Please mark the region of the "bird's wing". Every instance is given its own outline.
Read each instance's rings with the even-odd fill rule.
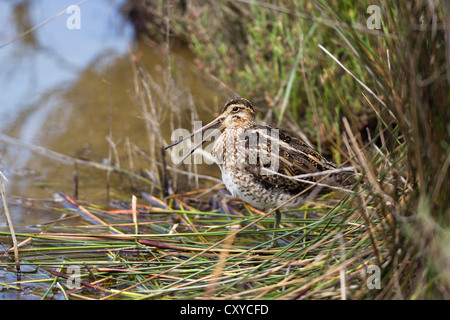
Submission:
[[[248,142],[245,150],[247,159],[246,166],[247,171],[253,174],[257,180],[261,182],[268,189],[280,187],[289,192],[295,194],[306,188],[311,186],[311,183],[297,180],[289,177],[321,172],[338,168],[337,165],[327,160],[315,150],[310,147],[300,139],[292,136],[280,130],[271,128],[267,126],[257,125],[247,130],[248,136],[258,136],[258,151],[255,156],[254,147]],[[302,179],[313,183],[318,182],[322,184],[341,185],[348,179],[348,172],[344,175],[340,174],[320,175],[304,177]]]

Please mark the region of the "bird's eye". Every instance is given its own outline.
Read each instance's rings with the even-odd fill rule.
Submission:
[[[240,108],[236,106],[234,107],[233,107],[232,111],[235,112],[237,112],[239,109]]]

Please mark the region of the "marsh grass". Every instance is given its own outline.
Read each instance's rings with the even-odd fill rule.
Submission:
[[[64,202],[70,210],[70,216],[77,216],[82,211],[96,217],[96,220],[74,218],[78,222],[67,225],[67,220],[56,221],[43,232],[16,233],[20,240],[19,253],[23,265],[37,266],[38,270],[30,274],[24,273],[20,280],[9,284],[19,290],[32,282],[37,286],[30,294],[37,298],[71,297],[75,298],[166,299],[210,299],[291,298],[300,294],[309,297],[332,297],[339,294],[335,288],[335,282],[339,282],[339,272],[344,267],[350,276],[347,283],[363,281],[358,270],[362,267],[354,257],[343,266],[342,260],[357,247],[367,247],[368,243],[364,239],[364,222],[350,218],[353,214],[352,210],[343,211],[339,201],[330,212],[327,204],[316,204],[314,217],[310,217],[311,208],[304,208],[301,213],[289,214],[280,230],[283,246],[275,250],[265,250],[264,246],[271,241],[266,232],[270,232],[271,219],[264,218],[259,211],[240,205],[229,207],[233,210],[247,210],[250,215],[227,214],[222,211],[201,211],[189,206],[178,210],[179,205],[153,206],[139,204],[133,220],[133,209],[103,209],[88,203],[80,204],[65,196]],[[70,278],[74,266],[78,269],[81,288],[70,290]],[[44,285],[59,289],[55,292],[44,289]],[[332,260],[333,271],[324,268]],[[157,203],[159,199],[146,195]],[[133,232],[135,225],[139,233]],[[3,265],[13,266],[13,262]],[[110,233],[111,228],[118,232]],[[318,215],[318,211],[327,212]],[[9,234],[4,232],[2,238]]]

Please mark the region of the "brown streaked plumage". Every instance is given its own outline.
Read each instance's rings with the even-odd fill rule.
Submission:
[[[271,209],[276,208],[308,188],[311,188],[282,207],[287,208],[297,208],[308,198],[313,198],[325,192],[330,192],[330,187],[340,187],[350,185],[354,182],[351,173],[339,171],[337,165],[329,161],[301,140],[277,129],[262,125],[255,122],[255,112],[253,106],[248,100],[241,98],[236,98],[227,102],[217,118],[199,130],[184,138],[166,147],[166,149],[175,145],[206,129],[216,125],[221,134],[215,142],[211,153],[221,170],[223,182],[232,195],[239,198],[253,206],[260,209]],[[281,216],[280,212],[277,208],[274,227],[278,228]],[[183,157],[181,162],[207,139],[210,135]],[[305,175],[300,179],[292,178]],[[328,171],[332,173],[326,174],[320,174]],[[273,240],[272,245],[277,244]]]

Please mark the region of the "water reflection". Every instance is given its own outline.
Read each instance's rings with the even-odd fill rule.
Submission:
[[[0,76],[0,131],[4,134],[73,157],[102,162],[111,160],[127,162],[131,144],[147,152],[150,144],[146,134],[148,128],[144,120],[142,106],[136,95],[136,71],[130,49],[136,56],[155,88],[155,102],[163,109],[158,122],[163,139],[168,142],[174,125],[190,128],[192,107],[196,107],[200,119],[206,121],[213,117],[214,107],[218,108],[224,99],[219,93],[203,84],[192,65],[189,52],[184,48],[173,49],[170,55],[172,69],[168,68],[168,57],[164,44],[151,47],[133,41],[133,31],[120,17],[119,8],[123,1],[93,0],[81,5],[81,30],[69,30],[66,26],[67,14],[63,14],[35,31],[0,49],[0,62],[3,67]],[[29,197],[48,198],[60,190],[70,191],[73,184],[73,167],[49,159],[12,145],[1,143],[2,162],[5,173],[9,173],[8,194]],[[0,3],[0,45],[12,39],[31,26],[35,26],[72,5],[73,1],[22,1],[5,2]],[[91,201],[105,198],[105,173],[86,169],[80,170],[80,197]],[[185,106],[185,110],[179,110],[174,117],[172,109],[175,99],[178,106]],[[144,164],[134,163],[133,169],[142,171]],[[112,144],[117,151],[118,159],[112,153]],[[216,171],[215,166],[205,169]],[[112,141],[108,142],[107,138],[112,136]],[[170,92],[166,90],[170,82]]]

